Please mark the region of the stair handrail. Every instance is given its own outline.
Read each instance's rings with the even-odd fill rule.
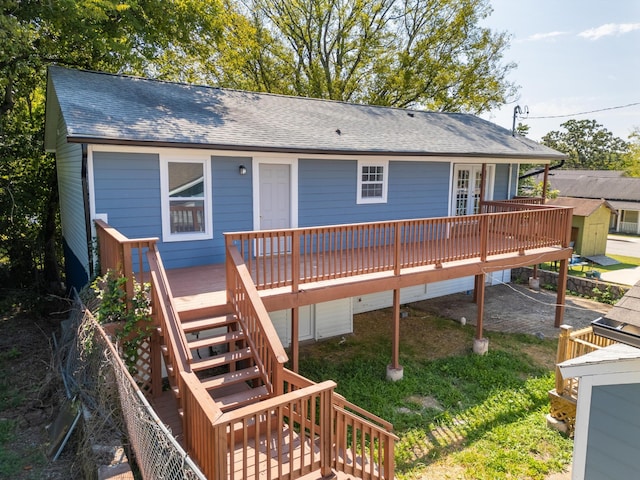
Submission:
[[[256,354],[256,360],[267,383],[270,394],[279,395],[283,368],[288,359],[287,355],[248,270],[237,248],[233,245],[227,245],[226,279],[227,287],[227,298],[244,330],[250,347]]]
[[[169,339],[169,347],[172,351],[172,355],[180,362],[173,367],[178,367],[180,372],[191,372],[190,365],[193,359],[186,337],[182,328],[180,328],[180,320],[173,299],[173,295],[157,248],[154,247],[147,252],[147,259],[149,264],[152,281],[152,289],[159,300],[155,306],[160,309],[161,315],[160,317],[161,327]]]

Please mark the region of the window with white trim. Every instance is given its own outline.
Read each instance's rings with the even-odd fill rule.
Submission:
[[[388,176],[388,162],[374,162],[358,161],[357,204],[370,203],[387,203]]]
[[[210,181],[210,158],[163,158],[161,162],[161,171],[163,234],[163,241],[179,241],[208,239],[212,238],[211,194]]]

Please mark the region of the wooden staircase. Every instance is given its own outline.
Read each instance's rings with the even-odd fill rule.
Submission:
[[[191,353],[191,369],[196,375],[203,387],[210,395],[221,412],[227,412],[265,399],[271,396],[268,386],[268,382],[259,366],[259,359],[251,348],[237,316],[231,312],[229,306],[213,307],[209,310],[185,311],[179,312],[181,327],[188,341],[187,346]],[[171,363],[168,344],[160,326],[158,332],[170,386],[176,397],[180,399],[179,383],[176,370]]]

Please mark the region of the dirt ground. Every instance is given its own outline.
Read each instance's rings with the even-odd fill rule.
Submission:
[[[0,435],[0,450],[6,449],[2,457],[12,465],[8,471],[0,467],[0,478],[9,478],[18,480],[35,479],[64,480],[82,478],[76,461],[75,446],[73,440],[55,462],[49,462],[46,456],[47,447],[50,441],[46,427],[53,423],[65,397],[63,385],[58,371],[53,362],[53,345],[52,334],[59,331],[60,320],[65,318],[66,303],[40,301],[38,305],[21,305],[17,302],[9,306],[3,298],[0,314],[0,358],[3,371],[0,380],[0,422],[5,426],[1,429],[6,436]]]

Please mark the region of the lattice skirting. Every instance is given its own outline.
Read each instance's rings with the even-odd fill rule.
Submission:
[[[570,437],[573,437],[575,429],[576,411],[576,400],[572,398],[569,398],[558,395],[554,388],[554,390],[549,391],[550,407],[550,413],[553,418],[563,422],[567,425],[567,431]]]

